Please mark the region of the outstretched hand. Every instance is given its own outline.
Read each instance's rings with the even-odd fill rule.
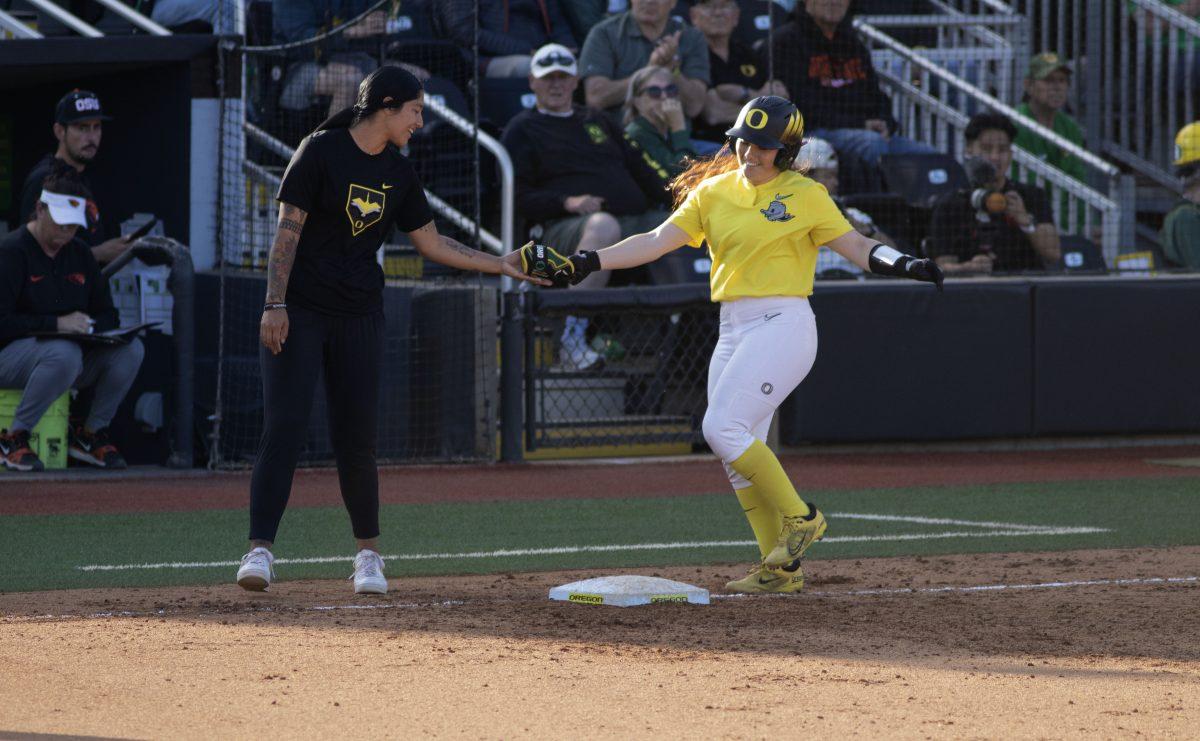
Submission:
[[[915,280],[934,283],[939,291],[943,291],[944,273],[934,260],[927,259],[913,259],[906,267],[910,277]]]
[[[527,246],[513,252],[501,259],[500,264],[500,274],[517,279],[526,281],[542,286],[549,286],[556,285],[548,277],[534,274],[525,269],[524,251]]]

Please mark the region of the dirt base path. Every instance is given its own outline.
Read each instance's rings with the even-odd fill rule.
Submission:
[[[0,730],[116,737],[388,737],[789,737],[857,734],[884,737],[1193,737],[1200,724],[1200,581],[1153,582],[1154,578],[1200,575],[1200,548],[814,562],[810,566],[809,591],[800,597],[721,598],[708,607],[669,605],[624,609],[548,602],[548,587],[597,573],[522,574],[394,580],[387,599],[352,598],[348,582],[280,582],[269,595],[249,595],[229,586],[110,591],[90,590],[0,595]],[[715,589],[744,571],[733,566],[643,570]],[[962,587],[1098,580],[1090,585],[963,591]],[[867,593],[904,587],[916,592]]]

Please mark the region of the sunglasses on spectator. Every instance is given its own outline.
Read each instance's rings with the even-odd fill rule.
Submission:
[[[659,99],[663,97],[673,98],[678,96],[679,92],[678,86],[674,84],[669,84],[665,86],[650,85],[643,88],[641,93],[648,95],[654,99]]]
[[[568,67],[575,64],[576,60],[569,56],[559,53],[553,53],[548,55],[538,58],[533,61],[534,66],[540,67],[561,66]]]

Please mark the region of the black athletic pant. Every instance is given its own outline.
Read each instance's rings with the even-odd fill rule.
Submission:
[[[289,497],[297,461],[307,432],[319,370],[323,370],[332,446],[335,454],[342,497],[351,519],[354,538],[367,539],[379,536],[379,507],[376,457],[379,385],[385,321],[382,313],[355,317],[333,317],[290,305],[288,335],[278,356],[263,347],[259,348],[264,390],[264,429],[251,481],[250,539],[273,541]]]

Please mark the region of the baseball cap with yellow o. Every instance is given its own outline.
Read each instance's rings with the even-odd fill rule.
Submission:
[[[536,78],[541,78],[554,72],[562,72],[574,76],[578,74],[577,60],[570,50],[561,44],[551,43],[543,46],[536,50],[531,60],[531,75]]]
[[[1071,63],[1062,59],[1055,52],[1044,52],[1031,58],[1027,78],[1034,80],[1043,80],[1055,71],[1062,70],[1069,74],[1073,72]]]

